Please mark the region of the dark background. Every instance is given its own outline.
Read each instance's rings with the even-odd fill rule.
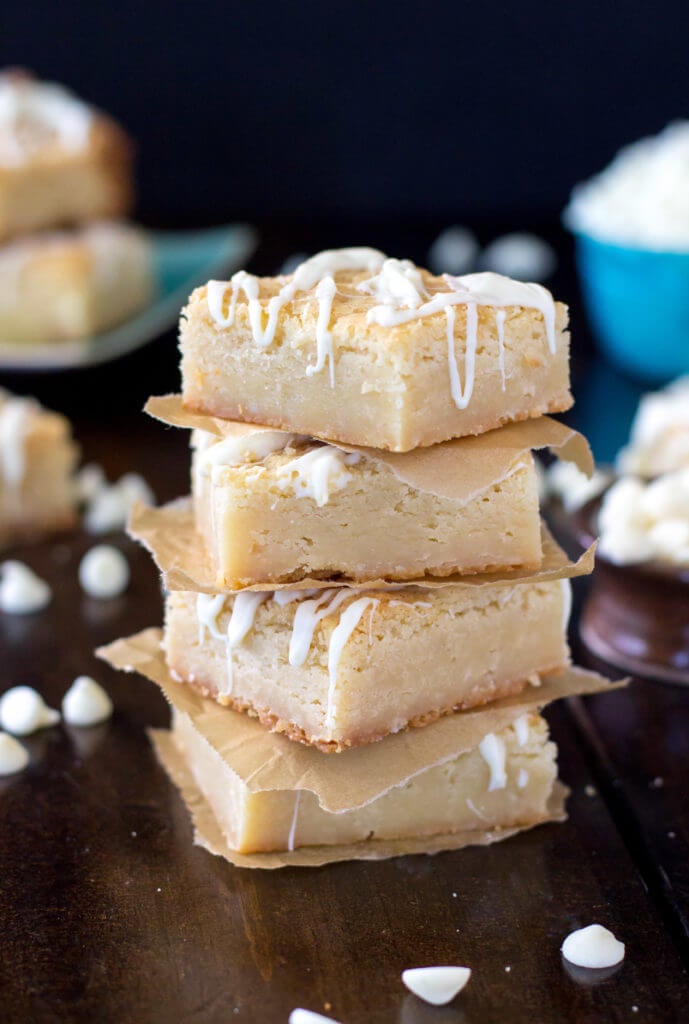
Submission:
[[[621,144],[660,129],[671,119],[687,115],[689,106],[689,11],[685,0],[659,3],[533,0],[517,3],[419,3],[351,0],[146,2],[109,4],[68,1],[3,2],[0,15],[0,65],[21,64],[66,84],[120,118],[139,143],[140,215],[151,223],[199,224],[236,218],[399,217],[444,219],[498,217],[524,224],[559,212],[573,184],[603,166]]]

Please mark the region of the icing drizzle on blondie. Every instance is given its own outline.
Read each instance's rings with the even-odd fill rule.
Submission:
[[[341,610],[328,642],[328,698],[325,713],[326,728],[333,727],[333,707],[339,665],[344,649],[366,612],[370,610],[371,622],[381,599],[380,592],[364,587],[355,588],[331,588],[320,590],[297,590],[240,592],[233,595],[233,603],[225,635],[227,659],[227,686],[221,695],[226,696],[232,694],[233,664],[233,650],[243,642],[253,627],[258,609],[264,602],[272,600],[281,607],[291,603],[296,603],[289,643],[288,660],[291,666],[300,666],[305,663],[312,645],[316,628],[321,621],[337,612],[346,601],[351,602]],[[199,644],[203,643],[206,630],[216,639],[224,637],[217,620],[225,608],[225,595],[198,594],[197,599],[197,616],[199,624]],[[396,601],[395,605],[406,605],[411,608],[430,606],[425,601]],[[407,584],[401,584],[393,589],[414,589]],[[373,641],[372,632],[369,628],[369,644]]]
[[[371,297],[372,305],[366,315],[367,322],[389,328],[438,314],[445,316],[451,398],[458,409],[466,409],[472,397],[478,344],[478,308],[486,306],[495,308],[499,366],[503,392],[506,385],[505,356],[505,324],[507,307],[524,307],[538,310],[543,316],[550,354],[556,354],[555,305],[551,293],[539,284],[519,282],[491,272],[476,273],[459,277],[443,274],[445,289],[429,291],[419,270],[411,261],[388,258],[378,250],[365,247],[324,251],[302,263],[280,289],[263,304],[260,299],[260,279],[243,271],[236,273],[229,282],[209,281],[207,288],[208,309],[212,318],[220,327],[231,326],[235,320],[237,300],[242,292],[246,298],[253,341],[264,350],[274,342],[280,310],[299,294],[314,290],[318,309],[316,327],[316,359],[304,369],[307,376],[320,373],[328,363],[331,388],[335,387],[334,358],[330,323],[334,298],[338,291],[335,275],[342,271],[365,271],[373,275],[355,285],[358,295]],[[464,361],[464,381],[462,385],[455,349],[455,309],[457,305],[466,306],[466,337]],[[228,288],[230,292],[228,312],[224,312]]]

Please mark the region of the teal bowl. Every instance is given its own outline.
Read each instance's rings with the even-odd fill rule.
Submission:
[[[689,252],[667,252],[632,248],[611,244],[576,232],[576,260],[584,298],[591,324],[601,349],[613,364],[630,374],[648,382],[663,383],[689,372]]]

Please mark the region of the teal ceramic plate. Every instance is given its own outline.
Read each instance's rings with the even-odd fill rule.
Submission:
[[[210,279],[230,274],[244,265],[255,249],[257,234],[247,225],[231,225],[202,231],[180,232],[151,232],[158,288],[156,298],[148,307],[120,326],[85,340],[39,345],[0,345],[0,369],[34,372],[90,366],[110,361],[143,346],[176,324],[181,309],[193,289]]]

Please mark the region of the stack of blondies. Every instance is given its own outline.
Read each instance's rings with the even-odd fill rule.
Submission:
[[[544,288],[489,274],[442,278],[368,248],[326,251],[303,263],[292,276],[260,279],[244,272],[194,291],[181,319],[182,395],[151,399],[147,411],[170,424],[192,429],[192,497],[161,509],[139,509],[131,528],[158,560],[167,589],[164,635],[149,631],[106,652],[113,664],[139,669],[159,682],[173,706],[173,732],[155,736],[159,754],[188,801],[204,844],[236,861],[271,853],[283,864],[300,851],[321,850],[320,858],[365,857],[491,841],[561,813],[554,745],[538,709],[554,698],[600,687],[598,678],[570,668],[566,638],[571,576],[590,570],[590,556],[572,565],[541,524],[534,449],[545,447],[591,471],[585,439],[545,414],[570,407],[567,312]]]

